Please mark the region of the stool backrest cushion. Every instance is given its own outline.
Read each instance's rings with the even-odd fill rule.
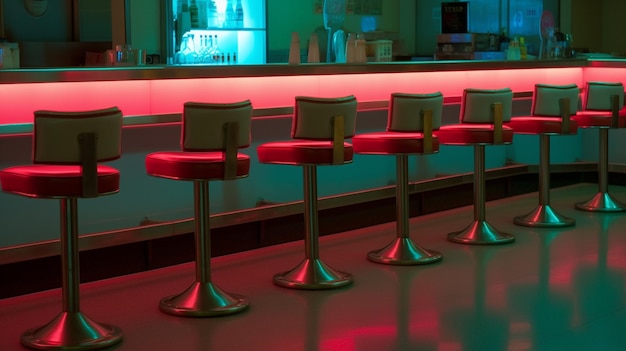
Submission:
[[[79,135],[86,133],[94,133],[96,137],[96,161],[106,161],[119,158],[121,154],[121,142],[122,112],[116,107],[104,109],[72,112],[42,110],[34,111],[33,163],[65,164],[80,164],[81,160],[79,140]]]
[[[562,85],[558,85],[536,84],[533,97],[532,114],[536,116],[557,117],[561,117],[560,104],[560,100],[564,98],[568,98],[570,103],[570,115],[575,115],[578,110],[580,90],[576,84]]]
[[[513,92],[508,88],[491,90],[487,89],[465,89],[461,106],[460,123],[494,123],[494,112],[492,106],[495,103],[501,103],[503,107],[503,122],[510,121],[511,117]]]
[[[586,110],[600,110],[607,111],[612,109],[612,102],[611,100],[612,96],[617,95],[619,99],[619,109],[622,109],[624,105],[624,85],[620,82],[587,82],[586,86],[584,102],[583,108]]]
[[[333,140],[334,133],[333,126],[333,116],[344,116],[344,138],[350,138],[355,135],[357,107],[357,101],[354,96],[350,96],[335,98],[323,98],[298,96],[296,99],[292,129],[292,137],[298,139],[321,140]]]
[[[183,119],[183,124],[181,130],[181,146],[184,151],[221,151],[225,149],[226,142],[225,135],[225,124],[233,122],[238,123],[238,129],[237,148],[243,148],[248,147],[251,142],[251,127],[252,105],[248,99],[244,101],[231,103],[214,103],[188,102],[184,104]]]
[[[443,106],[443,95],[439,92],[428,94],[417,94],[393,93],[391,97],[387,127],[387,131],[402,132],[419,132],[423,130],[423,119],[422,115],[424,110],[431,110],[433,119],[432,124],[434,130],[439,129],[441,125],[442,112]]]

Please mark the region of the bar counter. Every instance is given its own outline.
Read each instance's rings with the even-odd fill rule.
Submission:
[[[210,66],[151,66],[111,68],[34,69],[2,70],[0,76],[0,96],[4,96],[0,111],[0,134],[27,132],[32,121],[32,111],[39,109],[89,109],[115,105],[120,107],[127,118],[125,124],[145,124],[178,121],[184,101],[197,100],[227,101],[251,99],[257,117],[289,114],[294,95],[331,96],[355,94],[363,109],[374,107],[385,108],[390,93],[398,91],[426,92],[441,91],[448,101],[458,101],[465,87],[492,88],[509,87],[519,94],[528,94],[536,81],[558,84],[583,82],[583,69],[589,65],[586,59],[567,60],[517,61],[470,61],[408,62],[356,64],[312,64],[290,65],[285,64]],[[523,77],[518,73],[524,69]]]
[[[385,129],[388,96],[394,92],[425,93],[439,91],[445,96],[443,123],[458,121],[460,99],[465,88],[493,89],[507,87],[514,91],[514,115],[528,114],[535,83],[584,85],[589,80],[626,81],[626,61],[571,59],[567,60],[509,61],[456,61],[347,64],[273,64],[253,66],[154,66],[115,68],[27,69],[0,71],[0,167],[29,163],[33,112],[39,109],[78,110],[117,106],[124,112],[123,157],[109,164],[120,169],[122,178],[120,194],[80,202],[81,250],[87,250],[180,235],[192,231],[191,185],[184,182],[169,182],[146,176],[144,168],[145,155],[154,151],[179,149],[181,108],[186,101],[226,102],[250,99],[254,107],[253,144],[245,152],[251,156],[250,177],[236,182],[216,182],[211,184],[212,226],[217,228],[264,221],[302,213],[301,171],[295,167],[266,166],[257,162],[255,146],[266,141],[289,139],[292,107],[295,95],[328,96],[356,95],[359,105],[357,133]],[[0,193],[2,236],[0,243],[0,265],[58,254],[58,210],[56,201],[37,201]],[[331,209],[392,198],[395,175],[394,160],[389,157],[364,157],[356,155],[353,163],[327,172],[320,168],[320,209]],[[426,157],[412,157],[409,164],[412,194],[472,183],[471,148],[443,147],[439,154]],[[537,163],[536,140],[533,136],[516,136],[512,145],[487,148],[487,168],[489,179],[506,178],[534,172]],[[597,154],[596,132],[579,131],[578,135],[556,138],[552,145],[555,170],[594,171]],[[615,153],[610,157],[611,171],[623,172],[626,156]],[[624,148],[624,138],[612,138],[610,148]],[[264,233],[266,243],[276,242]]]

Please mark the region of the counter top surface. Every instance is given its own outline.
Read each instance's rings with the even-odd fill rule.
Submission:
[[[571,67],[584,67],[589,65],[589,61],[585,59],[569,59],[565,60],[494,61],[420,61],[350,64],[303,64],[295,65],[285,64],[201,66],[193,65],[160,66],[98,67],[50,68],[30,68],[2,70],[0,76],[0,84],[21,83],[66,82],[133,80],[207,78],[246,77],[312,75],[358,74],[385,73],[395,73],[441,71],[478,70]]]

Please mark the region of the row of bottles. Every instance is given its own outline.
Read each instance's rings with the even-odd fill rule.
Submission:
[[[237,64],[237,52],[224,52],[219,48],[218,35],[200,35],[197,37],[192,33],[185,33],[181,42],[180,49],[175,56],[175,64]]]
[[[224,11],[220,11],[215,0],[191,0],[188,4],[183,3],[181,7],[181,13],[178,15],[182,18],[189,17],[190,25],[192,29],[225,28],[244,28],[244,12],[242,0],[227,0]]]

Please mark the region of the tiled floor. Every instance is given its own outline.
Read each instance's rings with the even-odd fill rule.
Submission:
[[[163,314],[158,309],[158,301],[164,296],[182,291],[193,281],[193,264],[189,264],[82,285],[82,310],[93,319],[119,326],[124,331],[124,340],[112,350],[247,350],[311,351],[464,350],[496,351],[505,350],[626,350],[626,214],[587,213],[574,210],[573,203],[589,199],[598,186],[583,184],[552,190],[552,204],[558,211],[577,220],[576,227],[557,229],[537,229],[514,226],[512,217],[530,212],[537,203],[537,194],[531,194],[487,203],[487,218],[494,227],[517,236],[513,244],[498,246],[470,246],[450,243],[445,239],[448,232],[462,229],[472,218],[471,206],[412,219],[413,238],[423,246],[443,252],[444,260],[433,265],[400,267],[377,264],[365,259],[367,251],[382,247],[395,236],[394,223],[323,237],[321,241],[321,258],[333,268],[353,273],[354,285],[338,290],[316,291],[291,290],[272,285],[272,274],[294,267],[303,257],[303,244],[298,242],[216,258],[213,262],[213,279],[225,290],[245,295],[251,300],[250,309],[240,314],[215,318],[182,318]],[[25,329],[46,323],[61,310],[59,289],[0,301],[0,351],[21,350],[20,335]],[[616,198],[626,200],[626,187],[611,187]]]

